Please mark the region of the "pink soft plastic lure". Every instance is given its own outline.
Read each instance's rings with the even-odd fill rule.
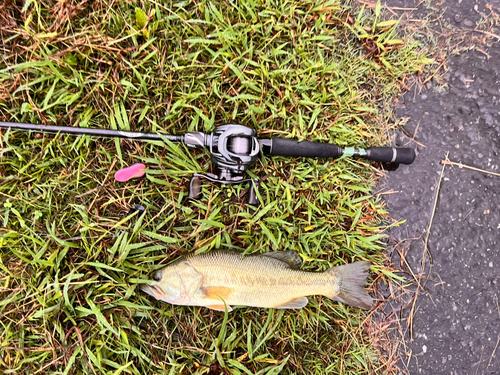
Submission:
[[[138,178],[144,176],[146,167],[144,164],[140,163],[136,163],[131,166],[128,167],[120,170],[116,172],[114,176],[117,181],[121,182],[125,182],[133,178]]]

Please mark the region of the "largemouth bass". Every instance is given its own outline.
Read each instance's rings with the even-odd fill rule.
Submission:
[[[153,273],[151,282],[142,286],[142,290],[159,300],[176,305],[203,306],[220,311],[232,311],[232,306],[245,306],[282,309],[300,309],[308,304],[306,296],[320,295],[363,309],[370,309],[373,303],[371,297],[364,288],[370,264],[365,261],[331,268],[324,272],[310,272],[298,270],[302,262],[300,256],[293,251],[277,252],[245,256],[235,251],[216,250],[203,254],[186,256]]]

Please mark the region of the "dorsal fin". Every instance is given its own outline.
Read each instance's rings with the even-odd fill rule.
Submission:
[[[265,256],[276,259],[282,262],[287,264],[291,269],[299,269],[302,264],[302,259],[298,253],[294,251],[290,250],[286,251],[279,251],[260,254],[263,256]]]

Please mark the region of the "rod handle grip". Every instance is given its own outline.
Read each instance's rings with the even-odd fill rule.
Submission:
[[[271,146],[270,155],[300,157],[323,158],[337,158],[343,155],[342,148],[333,144],[312,142],[308,141],[301,141],[279,138],[271,138],[272,143]]]
[[[371,160],[375,161],[395,163],[402,164],[412,164],[416,156],[415,151],[411,148],[403,148],[381,147],[372,147],[366,150],[366,157]]]

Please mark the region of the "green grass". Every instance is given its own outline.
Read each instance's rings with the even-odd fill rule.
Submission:
[[[302,269],[317,271],[362,259],[373,262],[374,280],[386,279],[383,269],[384,206],[371,192],[378,175],[366,160],[313,160],[277,157],[262,159],[249,173],[264,178],[260,198],[262,203],[256,210],[244,203],[245,187],[204,185],[202,199],[194,202],[187,200],[187,184],[192,173],[211,170],[208,153],[159,144],[3,131],[0,140],[0,365],[4,374],[217,374],[275,374],[280,373],[343,374],[385,373],[383,358],[366,328],[371,319],[368,313],[321,298],[311,298],[310,305],[299,311],[241,308],[228,315],[203,308],[171,306],[149,298],[137,288],[151,271],[189,251],[205,252],[214,248],[237,249],[250,253],[289,249],[299,251],[305,261]],[[370,10],[326,1],[114,1],[30,0],[21,8],[8,1],[0,9],[2,41],[0,65],[0,120],[175,133],[212,130],[218,124],[239,123],[255,128],[261,137],[280,136],[361,147],[387,145],[394,121],[391,105],[403,81],[429,64],[421,47],[406,36],[397,35],[397,22],[387,22],[379,7]],[[148,164],[147,178],[122,184],[113,180],[114,171],[137,162]],[[124,218],[133,204],[144,204],[147,213],[139,218]]]

